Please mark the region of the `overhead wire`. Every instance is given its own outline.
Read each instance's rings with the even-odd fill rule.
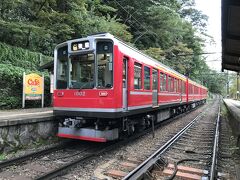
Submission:
[[[158,35],[154,32],[148,29],[150,27],[143,26],[142,23],[140,23],[138,19],[133,16],[133,14],[126,10],[117,0],[113,0],[117,5],[118,3],[118,7],[119,6],[129,15],[130,15],[131,18],[136,21],[138,25],[142,27],[145,31],[143,32],[139,31],[139,29],[140,28],[136,28],[131,22],[130,26],[137,30],[137,32],[141,33],[140,34],[134,41],[134,45],[136,43],[138,39],[139,39],[148,32],[150,33],[148,34],[154,35],[156,39],[154,39],[158,41]],[[130,18],[127,18],[129,19],[125,20],[126,23]],[[138,11],[136,9],[134,13]],[[107,2],[109,3],[108,0]]]

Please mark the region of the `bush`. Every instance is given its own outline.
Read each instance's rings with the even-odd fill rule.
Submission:
[[[3,43],[0,43],[0,63],[3,64],[8,64],[13,65],[17,67],[21,67],[27,69],[33,70],[37,70],[40,64],[44,64],[52,60],[52,57],[43,55],[39,54],[41,53],[33,52],[20,48],[15,47],[7,45]]]
[[[32,73],[33,71],[29,70],[30,69],[27,70],[21,67],[17,67],[10,64],[0,64],[0,109],[4,109],[21,108],[22,104],[22,86],[23,72],[26,72],[26,74]],[[46,73],[44,73],[45,79],[45,106],[49,106],[51,102],[51,95],[49,89],[50,84],[49,75]],[[40,107],[41,103],[41,101],[26,101],[26,107]],[[39,74],[43,74],[39,71],[35,71],[33,72]]]
[[[40,53],[34,52],[20,48],[4,44],[5,43],[0,43],[0,109],[4,109],[21,108],[22,104],[22,87],[23,71],[27,74],[32,73],[42,74],[43,73],[38,71],[40,64],[44,64],[52,60],[52,57],[48,56],[41,55]],[[49,86],[50,82],[48,73],[44,73],[45,75],[45,105],[49,105],[51,100],[49,90]],[[41,101],[26,101],[26,107],[41,107]]]

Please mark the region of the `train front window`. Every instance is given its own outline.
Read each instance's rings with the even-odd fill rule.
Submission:
[[[97,42],[97,87],[100,88],[112,88],[113,86],[113,43],[111,42],[106,41],[102,42]]]
[[[95,65],[94,58],[94,54],[90,53],[92,54],[84,54],[74,55],[70,56],[70,83],[69,88],[74,89],[92,89],[94,86],[94,63]]]
[[[66,89],[67,87],[68,70],[68,53],[67,46],[66,46],[59,48],[57,52],[57,64],[56,81],[56,88],[59,89]]]

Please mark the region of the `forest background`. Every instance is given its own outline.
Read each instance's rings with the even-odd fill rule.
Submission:
[[[22,78],[23,72],[38,72],[41,65],[53,60],[53,49],[57,44],[67,40],[83,37],[93,33],[104,32],[108,32],[121,39],[181,73],[188,76],[193,80],[207,86],[210,92],[224,94],[228,80],[225,74],[218,73],[207,66],[202,55],[208,53],[203,51],[205,41],[214,40],[210,36],[206,34],[206,30],[208,17],[195,8],[195,4],[194,0],[90,0],[73,0],[69,1],[65,0],[1,0],[0,5],[0,109],[21,108]],[[45,71],[46,81],[45,98],[48,105],[50,104],[49,83],[48,75]]]

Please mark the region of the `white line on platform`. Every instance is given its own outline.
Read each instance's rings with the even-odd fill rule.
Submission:
[[[18,116],[25,116],[37,114],[45,114],[54,112],[52,111],[45,111],[43,112],[37,112],[31,113],[17,114],[6,115],[2,116],[0,114],[0,118],[4,118]]]

